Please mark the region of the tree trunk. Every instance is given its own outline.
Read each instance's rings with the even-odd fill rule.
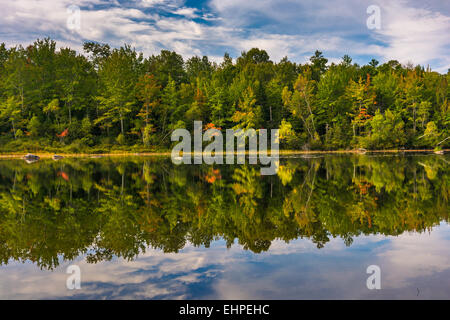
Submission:
[[[120,111],[120,116],[121,130],[122,136],[124,133],[124,122],[122,113]]]
[[[121,192],[121,194],[122,196],[124,192],[125,180],[125,169],[123,169],[122,176]]]
[[[316,132],[314,121],[314,116],[312,112],[312,110],[310,106],[309,100],[307,99],[305,99],[307,104],[308,109],[311,116],[312,125],[313,127],[313,131]]]
[[[23,87],[21,87],[21,103],[22,111],[24,111],[24,98]]]
[[[14,138],[16,141],[16,132],[15,127],[14,120],[12,120],[12,125]]]

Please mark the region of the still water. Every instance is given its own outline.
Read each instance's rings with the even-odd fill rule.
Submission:
[[[261,176],[258,166],[246,165],[186,165],[176,166],[166,157],[134,157],[120,158],[45,160],[30,164],[20,160],[0,160],[0,299],[348,299],[406,298],[411,299],[450,299],[450,234],[448,201],[450,196],[449,156],[429,154],[402,155],[398,154],[343,156],[329,155],[309,157],[294,156],[280,159],[280,168],[276,176]],[[381,269],[381,290],[368,290],[366,268],[375,264]],[[67,267],[78,265],[81,272],[81,290],[67,290]]]

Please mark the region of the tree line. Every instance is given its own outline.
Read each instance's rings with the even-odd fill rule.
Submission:
[[[83,54],[69,48],[56,49],[56,41],[46,38],[26,47],[19,46],[10,48],[0,44],[0,149],[4,152],[27,150],[107,151],[112,149],[135,150],[166,150],[171,147],[170,134],[176,128],[192,129],[194,120],[202,120],[206,128],[214,127],[224,130],[228,128],[280,129],[281,147],[285,149],[308,150],[341,150],[359,148],[380,149],[449,147],[450,141],[449,85],[450,73],[440,74],[422,66],[404,65],[394,60],[381,64],[373,58],[367,65],[359,66],[346,54],[339,63],[330,63],[319,50],[304,64],[292,62],[286,57],[277,62],[272,62],[266,51],[255,48],[243,53],[234,61],[227,52],[220,63],[212,62],[207,56],[185,59],[175,52],[165,50],[146,58],[128,45],[118,48],[93,42],[84,43]]]

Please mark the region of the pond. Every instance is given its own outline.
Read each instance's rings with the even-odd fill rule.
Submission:
[[[450,299],[450,234],[448,201],[450,197],[449,155],[390,154],[292,156],[281,158],[277,175],[262,177],[257,165],[173,165],[169,157],[141,157],[69,158],[58,161],[44,160],[29,164],[22,160],[0,160],[0,299],[329,299],[410,299]],[[380,289],[368,289],[368,266],[379,266]],[[79,266],[80,289],[70,290],[68,267]]]

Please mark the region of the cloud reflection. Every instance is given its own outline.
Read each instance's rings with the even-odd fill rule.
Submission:
[[[439,298],[450,297],[450,227],[445,223],[429,233],[418,233],[404,234],[398,237],[364,236],[358,237],[350,247],[346,247],[341,239],[332,239],[326,247],[319,250],[309,240],[301,239],[287,243],[279,240],[274,241],[268,252],[256,254],[244,250],[237,244],[228,249],[223,241],[217,241],[209,248],[187,246],[178,253],[164,253],[158,250],[150,249],[133,262],[121,259],[89,265],[83,257],[70,263],[65,263],[53,271],[42,271],[29,263],[13,263],[0,268],[0,299],[45,299],[49,298],[112,299],[310,299]],[[78,264],[82,271],[82,290],[70,291],[64,286],[68,275],[64,272],[69,264]],[[380,265],[382,273],[382,291],[371,291],[366,288],[366,267],[371,264]]]

